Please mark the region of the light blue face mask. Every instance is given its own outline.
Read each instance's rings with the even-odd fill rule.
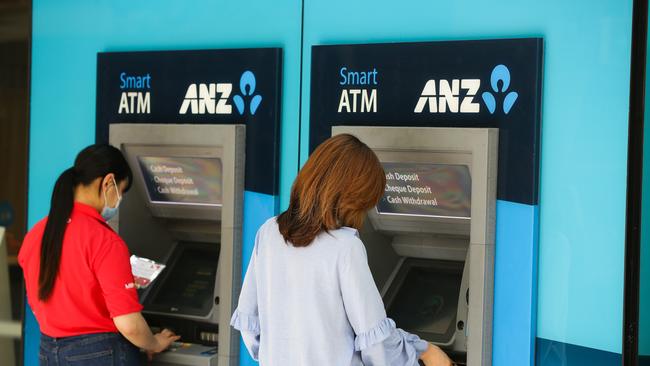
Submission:
[[[119,189],[114,178],[115,177],[112,177],[118,199],[116,204],[115,207],[109,207],[106,195],[106,190],[103,191],[104,199],[105,203],[101,213],[101,216],[107,221],[114,217],[118,212],[118,209],[122,198],[119,192]]]

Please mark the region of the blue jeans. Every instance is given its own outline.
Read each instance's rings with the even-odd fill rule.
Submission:
[[[141,365],[146,363],[138,349],[129,342],[118,333],[99,333],[93,334],[60,338],[54,338],[44,335],[41,336],[39,356],[39,362],[41,366],[71,366],[75,365],[94,366],[132,366]]]

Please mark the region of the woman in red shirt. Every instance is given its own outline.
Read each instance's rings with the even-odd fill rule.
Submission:
[[[19,255],[19,261],[24,273],[28,302],[38,321],[42,333],[39,356],[41,365],[141,365],[139,347],[150,354],[161,352],[180,337],[167,330],[153,336],[143,317],[129,262],[129,251],[123,240],[105,222],[116,214],[123,193],[129,189],[132,181],[132,172],[121,152],[110,145],[92,145],[81,151],[76,158],[73,167],[64,171],[57,180],[53,191],[49,215],[34,226],[26,236]]]

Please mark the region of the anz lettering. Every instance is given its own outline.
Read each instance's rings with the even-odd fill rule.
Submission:
[[[187,114],[189,110],[191,114],[232,114],[232,105],[228,103],[232,90],[232,83],[212,83],[208,84],[191,84],[188,88],[178,114]]]
[[[427,112],[432,113],[445,113],[448,111],[451,113],[480,113],[480,104],[473,99],[477,94],[481,84],[480,79],[460,79],[446,80],[429,80],[425,85],[415,107],[414,112],[419,113]]]

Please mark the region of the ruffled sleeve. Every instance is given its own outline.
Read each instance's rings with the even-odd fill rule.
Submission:
[[[421,354],[427,350],[428,344],[426,341],[420,339],[417,335],[411,334],[397,328],[393,320],[386,318],[374,328],[362,334],[358,335],[355,340],[355,350],[360,352],[362,360],[365,366],[387,365],[391,366],[406,365],[418,365],[418,360]]]
[[[258,334],[260,333],[259,319],[257,315],[246,314],[236,309],[231,319],[231,326],[240,331],[241,332],[246,332]]]
[[[231,326],[240,331],[243,341],[251,356],[255,361],[259,361],[260,331],[259,319],[257,315],[245,314],[236,309],[231,319]]]
[[[338,264],[339,278],[345,310],[349,321],[356,335],[354,343],[355,350],[360,353],[365,366],[417,366],[419,357],[428,348],[428,343],[417,336],[397,328],[395,322],[386,316],[384,305],[367,263],[365,248],[360,240],[357,238],[349,243],[349,247],[341,256]]]
[[[257,361],[258,359],[260,343],[260,327],[258,307],[256,267],[256,263],[259,233],[257,234],[255,245],[242,286],[237,308],[234,312],[231,319],[231,326],[240,331],[243,340],[252,358]]]

